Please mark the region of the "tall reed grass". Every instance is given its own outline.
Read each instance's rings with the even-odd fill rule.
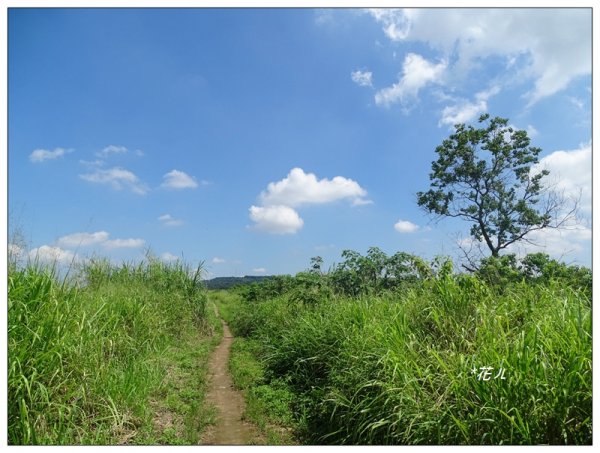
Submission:
[[[518,282],[499,291],[474,276],[447,276],[422,282],[407,291],[361,298],[330,297],[313,304],[302,304],[285,297],[245,304],[233,321],[234,330],[260,341],[268,375],[286,381],[294,392],[296,415],[305,420],[306,442],[324,444],[379,444],[411,445],[592,444],[592,365],[591,307],[589,298],[575,290],[554,283],[532,286]]]
[[[167,265],[154,260],[135,265],[110,266],[107,261],[95,260],[87,263],[81,270],[82,285],[70,284],[65,280],[60,281],[55,268],[30,263],[24,267],[10,265],[8,279],[8,444],[115,444],[125,442],[138,427],[150,418],[148,403],[149,396],[160,384],[165,374],[158,359],[169,346],[176,343],[183,333],[201,326],[205,316],[206,294],[199,281],[201,267],[194,272],[182,264]]]

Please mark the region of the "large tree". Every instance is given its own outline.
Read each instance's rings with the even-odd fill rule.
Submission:
[[[475,239],[485,244],[493,257],[497,257],[500,251],[520,240],[528,240],[524,237],[533,231],[560,226],[567,218],[557,219],[564,201],[542,184],[542,179],[550,173],[546,169],[533,174],[531,168],[538,162],[539,148],[530,146],[530,140],[526,131],[514,129],[508,125],[508,120],[497,117],[492,119],[486,114],[479,118],[480,128],[457,123],[454,133],[435,149],[439,159],[432,163],[432,171],[430,175],[431,187],[427,192],[417,192],[418,204],[431,213],[444,217],[455,217],[465,219],[471,223],[470,235]]]

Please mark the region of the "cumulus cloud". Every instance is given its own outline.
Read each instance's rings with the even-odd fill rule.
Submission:
[[[365,198],[368,193],[355,181],[341,176],[337,176],[330,180],[325,178],[319,180],[314,173],[306,173],[300,168],[293,168],[283,180],[269,183],[266,190],[260,193],[261,206],[250,206],[250,217],[256,224],[254,228],[274,234],[293,234],[303,227],[303,222],[295,208],[306,205],[329,203],[345,199],[350,200],[353,206],[368,204],[373,202]]]
[[[475,119],[488,110],[487,102],[489,98],[499,93],[501,89],[497,86],[494,86],[488,90],[483,91],[476,94],[474,101],[468,101],[464,100],[452,106],[445,107],[442,112],[442,117],[439,122],[439,125],[448,125],[453,126],[459,123],[467,123]]]
[[[263,191],[260,196],[262,203],[267,206],[280,205],[295,207],[302,205],[328,203],[343,199],[347,199],[351,200],[357,204],[355,200],[363,200],[367,193],[358,183],[352,180],[338,175],[331,180],[325,178],[318,180],[315,174],[311,173],[306,173],[300,168],[293,168],[286,177],[280,181],[269,183],[266,191]]]
[[[222,258],[219,257],[215,257],[212,259],[212,263],[215,264],[222,264],[226,262],[226,260]]]
[[[174,262],[178,260],[178,258],[176,255],[172,254],[169,252],[165,252],[160,255],[160,259],[165,262],[167,263]]]
[[[411,233],[415,232],[419,230],[419,226],[409,221],[403,220],[399,220],[394,226],[395,230],[401,233]]]
[[[46,263],[69,264],[77,259],[77,255],[71,251],[63,249],[59,247],[43,245],[38,248],[31,249],[28,254],[30,260]]]
[[[33,163],[40,163],[49,160],[58,159],[56,158],[61,157],[68,153],[73,152],[73,149],[55,148],[54,150],[38,149],[34,150],[29,156],[29,160]]]
[[[183,220],[174,218],[169,214],[166,214],[159,216],[158,219],[164,226],[173,227],[180,226],[184,224]]]
[[[254,268],[251,270],[255,273],[259,273],[262,274],[266,273],[266,268],[260,267],[258,268]]]
[[[532,168],[532,174],[538,173],[543,169],[549,170],[550,174],[544,178],[554,189],[563,193],[567,197],[576,199],[580,196],[580,207],[583,213],[591,213],[592,203],[592,154],[591,143],[587,143],[574,150],[562,150],[556,151],[540,159],[539,163]]]
[[[529,253],[540,252],[547,253],[553,257],[560,259],[574,258],[578,255],[580,256],[587,253],[591,256],[591,246],[592,230],[588,227],[580,225],[564,229],[546,229],[532,232],[526,237],[530,243],[522,242],[509,247],[508,250],[522,255]]]
[[[485,101],[478,101],[476,102],[463,102],[460,104],[445,107],[442,112],[442,117],[439,122],[440,125],[448,125],[453,126],[459,123],[465,123],[469,122],[483,113],[487,111],[487,105]]]
[[[256,223],[255,227],[259,230],[274,234],[292,234],[301,229],[304,223],[296,211],[291,207],[283,205],[270,205],[265,207],[255,206],[250,206],[250,219]]]
[[[402,10],[389,8],[385,9],[373,8],[368,10],[371,15],[379,22],[383,24],[383,28],[385,33],[391,40],[396,41],[403,40],[407,38],[409,34],[411,26],[411,18],[413,10],[408,9]]]
[[[143,239],[131,238],[126,239],[114,239],[105,241],[103,244],[106,248],[114,249],[115,248],[140,248],[144,246],[145,242]]]
[[[193,178],[184,172],[174,169],[163,176],[164,181],[161,186],[166,188],[173,189],[182,189],[195,188],[199,185]]]
[[[409,101],[416,99],[420,90],[427,85],[434,83],[442,83],[441,79],[447,66],[447,62],[432,63],[416,53],[408,53],[404,60],[402,72],[399,77],[399,82],[378,91],[375,95],[376,104],[386,106],[396,103],[400,103],[404,104]]]
[[[107,241],[109,237],[109,233],[105,231],[98,231],[100,232],[89,233],[85,232],[75,233],[60,237],[56,242],[57,247],[84,247],[92,245],[99,244],[103,243]]]
[[[372,72],[368,71],[364,71],[356,70],[358,71],[353,71],[351,74],[351,78],[353,82],[354,82],[360,86],[371,86],[372,88]]]
[[[107,249],[132,248],[139,248],[145,245],[145,240],[137,238],[119,239],[109,239],[110,234],[105,231],[91,232],[80,232],[67,235],[60,237],[52,245],[44,245],[32,249],[27,252],[20,247],[9,244],[9,253],[13,253],[13,258],[19,258],[26,255],[30,260],[50,264],[55,263],[61,265],[68,265],[81,259],[79,255],[72,250],[82,247],[89,247],[98,246]]]
[[[352,206],[361,206],[366,205],[373,204],[373,201],[369,199],[355,198],[352,202]]]
[[[127,148],[123,146],[120,146],[110,145],[95,154],[99,157],[105,158],[111,155],[118,154],[124,154],[128,152]]]
[[[55,243],[56,248],[68,248],[87,247],[97,245],[110,249],[115,248],[137,248],[142,247],[146,242],[142,239],[110,239],[109,233],[105,231],[92,232],[94,233],[82,232],[78,232],[60,237]]]
[[[390,9],[380,10],[368,10],[372,17],[381,24],[386,35],[393,41],[412,41],[423,42],[436,49],[446,58],[453,56],[452,70],[458,75],[467,73],[477,66],[477,62],[489,57],[505,58],[505,67],[513,71],[513,80],[519,82],[526,77],[533,81],[534,86],[526,95],[530,105],[565,88],[571,81],[580,76],[591,74],[591,10],[585,9],[483,8],[460,9],[420,8],[399,10]]]
[[[91,161],[83,160],[79,160],[79,163],[86,166],[87,167],[95,168],[103,166],[105,163],[103,160],[98,159]]]
[[[578,264],[589,265],[591,257],[591,246],[592,230],[588,226],[582,225],[572,225],[566,228],[557,229],[548,228],[534,231],[525,236],[525,240],[516,242],[508,246],[502,253],[515,253],[520,259],[528,254],[541,252],[549,255],[553,258],[562,261],[580,263]],[[478,241],[471,237],[466,237],[457,241],[457,245],[466,251],[479,250],[485,254],[489,254],[489,250],[483,241]]]
[[[116,167],[110,169],[104,170],[99,169],[92,173],[83,174],[79,175],[80,178],[91,183],[108,185],[117,191],[126,188],[139,195],[145,195],[148,191],[147,186],[141,182],[135,174],[125,169]]]

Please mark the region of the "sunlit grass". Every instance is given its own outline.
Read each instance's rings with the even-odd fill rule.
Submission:
[[[206,294],[199,281],[200,268],[193,272],[182,264],[166,265],[157,261],[113,267],[104,261],[91,261],[86,264],[79,279],[86,285],[69,284],[66,279],[59,279],[55,268],[31,263],[24,267],[10,266],[8,280],[8,444],[115,444],[135,442],[139,431],[150,425],[153,417],[148,402],[165,377],[165,370],[160,360],[172,346],[205,327]]]
[[[296,303],[285,297],[246,304],[234,318],[234,330],[248,335],[260,344],[269,375],[286,381],[295,394],[294,405],[297,417],[305,421],[306,442],[334,444],[493,444],[590,444],[592,439],[591,310],[589,299],[575,290],[556,284],[540,285],[514,284],[499,291],[483,283],[475,277],[462,275],[428,280],[408,291],[354,299],[330,297],[313,304]]]

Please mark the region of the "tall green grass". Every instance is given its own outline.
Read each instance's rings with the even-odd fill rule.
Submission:
[[[199,281],[200,268],[193,272],[182,264],[167,265],[154,260],[136,265],[110,266],[107,261],[89,261],[80,272],[84,285],[69,284],[66,280],[60,281],[55,269],[32,264],[22,267],[10,266],[8,280],[8,444],[109,444],[128,443],[139,427],[148,423],[152,416],[148,403],[151,394],[160,386],[165,374],[159,359],[171,345],[178,343],[185,334],[202,328],[205,317],[206,294]]]
[[[296,416],[305,421],[305,442],[325,444],[394,444],[399,445],[510,444],[592,444],[592,368],[591,309],[589,298],[575,290],[551,282],[547,285],[513,284],[499,291],[472,276],[447,276],[422,282],[405,292],[358,298],[331,297],[314,304],[303,304],[284,297],[244,305],[233,321],[234,331],[250,336],[262,345],[262,356],[270,376],[285,381],[294,392]],[[478,379],[483,367],[493,367],[489,380]]]

